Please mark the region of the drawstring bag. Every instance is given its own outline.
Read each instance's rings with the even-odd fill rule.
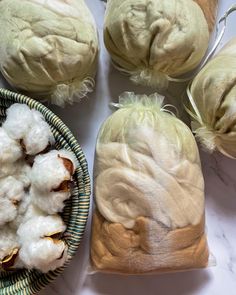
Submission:
[[[95,22],[91,13],[83,0],[72,0],[68,1],[56,0],[51,1],[31,0],[21,0],[19,5],[19,0],[2,0],[0,3],[0,11],[1,13],[0,24],[1,29],[0,34],[0,71],[9,83],[15,88],[23,92],[35,97],[48,100],[52,103],[61,106],[78,101],[93,89],[97,62],[98,50],[98,41]]]
[[[218,150],[225,155],[232,158],[236,158],[236,118],[235,114],[236,110],[236,38],[234,38],[211,60],[207,64],[198,74],[190,85],[187,91],[191,106],[191,110],[188,110],[192,118],[192,128],[197,137],[206,149],[211,152]]]
[[[204,183],[198,149],[194,138],[189,128],[181,121],[163,107],[163,97],[157,94],[149,96],[130,93],[124,93],[120,98],[119,104],[116,105],[119,109],[105,121],[101,128],[97,139],[94,174],[95,209],[93,215],[91,246],[91,261],[93,269],[97,271],[131,274],[158,273],[186,270],[207,267],[209,263],[209,252],[205,232],[204,201]]]
[[[200,63],[206,53],[209,44],[210,34],[214,26],[218,2],[217,0],[198,0],[194,1],[190,0],[152,0],[148,1],[142,0],[108,0],[106,8],[104,31],[104,39],[106,47],[111,56],[114,66],[124,73],[128,74],[135,83],[154,87],[162,90],[167,88],[169,81],[196,68]]]

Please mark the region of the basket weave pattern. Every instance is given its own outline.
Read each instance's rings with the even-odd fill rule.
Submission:
[[[81,241],[85,228],[88,216],[91,190],[87,162],[79,144],[66,125],[54,114],[50,110],[40,103],[26,96],[0,88],[0,120],[4,121],[6,114],[6,110],[12,103],[18,103],[27,104],[29,107],[37,110],[43,114],[45,119],[50,126],[56,141],[56,149],[64,148],[73,152],[78,160],[79,162],[79,167],[74,176],[74,181],[75,185],[73,191],[72,197],[67,202],[62,215],[64,220],[67,225],[66,236],[66,242],[68,246],[68,259],[64,266],[55,271],[51,271],[47,274],[43,274],[35,270],[28,271],[24,269],[13,272],[0,272],[0,295],[10,295],[17,294],[22,295],[35,294],[52,281],[62,272],[76,252]]]

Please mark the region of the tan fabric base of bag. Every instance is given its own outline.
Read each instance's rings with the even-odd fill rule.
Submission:
[[[214,28],[216,19],[218,4],[218,0],[194,0],[195,2],[199,4],[199,5],[203,11],[209,27],[209,31],[212,32]]]
[[[126,229],[123,225],[116,223],[111,223],[105,220],[98,211],[94,211],[93,219],[91,253],[91,258],[92,264],[95,270],[127,274],[160,273],[186,270],[206,267],[208,264],[209,254],[207,242],[204,230],[205,226],[204,216],[198,225],[172,230],[163,226],[155,221],[148,218],[142,217],[137,218],[135,226],[132,230]]]

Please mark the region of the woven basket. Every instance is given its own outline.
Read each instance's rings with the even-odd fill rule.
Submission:
[[[72,196],[68,201],[63,212],[62,216],[67,226],[66,234],[67,233],[66,242],[68,246],[68,259],[64,266],[54,271],[50,271],[46,275],[34,270],[29,271],[24,269],[13,272],[0,272],[0,295],[27,294],[35,294],[56,278],[64,269],[68,264],[73,256],[75,254],[80,243],[84,232],[88,216],[90,201],[90,180],[88,172],[86,159],[80,147],[75,138],[65,124],[54,114],[42,104],[28,97],[0,88],[0,115],[1,123],[4,119],[6,114],[6,110],[12,103],[21,103],[26,104],[31,108],[35,109],[42,113],[52,129],[56,142],[56,149],[64,148],[73,152],[78,160],[80,165],[74,176],[75,187]]]

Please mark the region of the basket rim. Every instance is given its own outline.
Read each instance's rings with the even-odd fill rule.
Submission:
[[[86,158],[77,140],[65,123],[63,123],[61,119],[49,109],[40,102],[29,97],[0,87],[0,100],[6,102],[27,104],[31,108],[38,110],[44,115],[46,121],[55,127],[62,134],[65,141],[70,147],[72,151],[75,155],[79,163],[79,173],[76,173],[76,178],[77,182],[83,178],[83,192],[79,194],[79,207],[78,205],[76,219],[78,216],[79,229],[76,238],[76,247],[73,247],[72,253],[63,267],[47,273],[46,274],[40,273],[34,270],[33,271],[25,270],[29,277],[33,277],[33,281],[25,282],[21,287],[15,278],[14,281],[15,289],[12,285],[6,286],[1,286],[0,291],[0,295],[27,294],[34,294],[44,288],[63,272],[63,271],[68,265],[70,261],[77,251],[79,245],[83,237],[88,219],[90,203],[91,187],[90,178],[88,170],[88,166]],[[39,281],[35,292],[29,289],[30,285],[37,280]],[[17,277],[17,273],[11,274]],[[2,278],[0,278],[1,283]]]

